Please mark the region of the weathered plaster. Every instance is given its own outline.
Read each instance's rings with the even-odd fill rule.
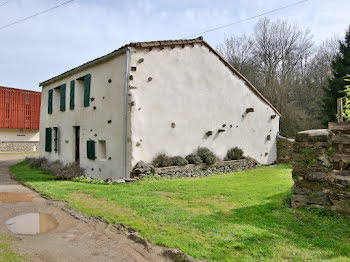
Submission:
[[[128,74],[127,112],[126,161],[127,178],[134,163],[142,160],[149,163],[159,152],[165,152],[171,155],[186,155],[192,152],[199,146],[207,146],[223,159],[228,148],[236,146],[243,148],[246,154],[263,164],[273,163],[276,159],[276,138],[279,128],[279,115],[265,102],[252,91],[242,79],[234,75],[205,45],[195,44],[182,46],[159,48],[131,48]],[[40,146],[41,156],[53,160],[60,160],[65,163],[74,162],[74,126],[80,126],[80,163],[90,177],[102,179],[110,178],[117,179],[123,177],[123,107],[126,55],[122,53],[106,61],[77,69],[50,81],[44,86],[42,94],[40,129],[41,142]],[[94,99],[87,108],[83,107],[83,88],[76,80],[75,110],[69,110],[69,97],[70,81],[78,78],[91,73],[91,93],[90,97]],[[60,149],[58,153],[45,151],[45,127],[60,127]],[[66,112],[59,111],[59,92],[54,92],[53,115],[47,113],[48,90],[66,83]],[[107,152],[106,159],[100,159],[99,147],[96,143],[96,154],[98,158],[94,160],[87,159],[86,140],[106,140]],[[247,108],[253,108],[255,112],[245,113]],[[205,135],[207,131],[212,131],[213,135],[209,137]],[[224,132],[217,131],[224,128]],[[272,115],[277,116],[271,120]]]
[[[85,169],[87,174],[92,177],[103,179],[111,177],[116,178],[122,177],[122,156],[123,152],[122,141],[123,135],[122,118],[125,71],[125,54],[121,54],[111,59],[98,64],[43,87],[41,108],[40,129],[40,134],[41,140],[40,147],[41,157],[45,157],[51,160],[60,160],[64,163],[71,163],[75,161],[75,141],[74,126],[80,126],[80,165]],[[90,98],[93,98],[89,107],[83,107],[83,86],[76,81],[75,90],[75,109],[71,111],[69,107],[70,95],[70,81],[77,79],[87,74],[91,74],[91,83]],[[59,97],[54,97],[52,115],[48,114],[48,90],[59,86],[66,83],[66,110],[62,113],[57,105]],[[45,152],[45,128],[58,126],[60,131],[59,146],[59,152],[55,153],[53,149],[51,153]],[[99,159],[91,160],[87,159],[87,151],[86,140],[94,140],[96,143],[96,157],[100,155],[99,153],[98,140],[106,140],[107,159]],[[111,79],[111,84],[107,81]],[[111,119],[111,123],[107,122]]]
[[[192,152],[199,146],[206,146],[215,152],[219,157],[223,158],[230,147],[237,146],[243,148],[246,155],[251,157],[263,164],[273,163],[276,159],[276,136],[279,130],[279,115],[271,120],[271,116],[277,113],[259,97],[254,94],[250,88],[227,67],[206,47],[196,43],[194,46],[157,48],[150,49],[133,49],[131,53],[131,61],[130,66],[136,67],[136,71],[130,72],[134,77],[128,84],[134,88],[129,90],[133,104],[131,111],[132,150],[132,165],[141,160],[148,162],[152,160],[157,153],[164,152],[170,155],[180,155],[184,156]],[[245,115],[246,108],[254,108],[254,111]],[[213,131],[213,135],[208,137],[204,134],[208,131]],[[144,62],[138,63],[140,58],[144,58]],[[224,132],[218,133],[218,129],[224,129]],[[267,135],[271,135],[271,140],[267,140]],[[176,123],[173,129],[171,124]]]

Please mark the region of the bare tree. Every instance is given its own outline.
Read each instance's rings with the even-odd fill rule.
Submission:
[[[322,43],[319,47],[315,47],[309,30],[300,28],[287,22],[278,20],[273,22],[267,18],[262,18],[257,22],[252,36],[234,36],[223,41],[225,42],[217,47],[218,51],[237,69],[244,75],[273,103],[282,114],[281,125],[281,133],[285,135],[292,136],[298,131],[304,129],[321,127],[320,117],[316,115],[320,113],[320,100],[322,96],[322,85],[326,80],[330,72],[330,65],[334,55],[337,50],[337,42],[335,38],[329,39]]]
[[[250,71],[254,66],[253,50],[254,44],[253,39],[244,35],[240,36],[233,36],[229,38],[224,39],[224,43],[217,46],[218,52],[222,54],[228,61],[231,64],[241,73],[247,77]]]

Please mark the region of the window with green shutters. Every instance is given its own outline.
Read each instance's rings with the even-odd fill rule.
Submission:
[[[51,89],[49,90],[48,91],[48,114],[52,114],[53,98],[53,90]]]
[[[75,106],[74,102],[75,88],[75,82],[73,79],[70,83],[70,109],[73,110],[74,110],[74,106]]]
[[[95,141],[90,140],[88,141],[87,142],[87,157],[88,159],[92,159],[92,160],[96,159],[95,150]]]
[[[60,86],[60,111],[65,111],[66,107],[66,84],[64,84]]]
[[[89,106],[90,98],[91,79],[91,75],[89,74],[88,74],[84,76],[84,107],[88,107]]]
[[[52,150],[52,128],[46,128],[45,141],[45,151],[47,152],[51,152]]]

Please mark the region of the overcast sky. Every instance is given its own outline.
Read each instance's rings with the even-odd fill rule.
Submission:
[[[71,68],[114,50],[127,43],[137,41],[146,41],[182,38],[212,28],[240,20],[277,8],[296,2],[297,0],[180,0],[173,1],[167,0],[136,0],[130,1],[122,0],[118,1],[110,0],[77,0],[72,3],[19,24],[0,30],[0,86],[5,86],[40,91],[38,83],[48,79]],[[335,35],[343,38],[345,30],[350,24],[349,12],[350,8],[350,0],[311,0],[305,3],[268,15],[272,20],[279,19],[287,20],[302,27],[310,29],[316,43]],[[9,23],[62,3],[68,0],[0,0],[0,4],[8,2],[0,7],[0,27]],[[203,35],[205,40],[214,47],[226,37],[244,32],[248,34],[252,31],[257,20],[255,19]]]

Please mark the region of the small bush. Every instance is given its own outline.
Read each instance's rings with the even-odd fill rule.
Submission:
[[[43,172],[50,174],[51,174],[57,177],[57,174],[59,174],[63,168],[64,167],[62,163],[58,160],[51,162],[46,161],[48,162],[42,163],[42,164],[40,168]]]
[[[243,157],[243,153],[244,153],[242,149],[238,147],[233,147],[235,148],[232,148],[228,150],[226,155],[225,160],[237,160],[242,158]]]
[[[40,168],[42,164],[47,163],[47,159],[45,158],[26,158],[27,161],[30,167],[35,168]]]
[[[171,165],[176,166],[184,166],[188,164],[188,161],[184,158],[180,156],[175,156],[170,158],[171,164]]]
[[[203,162],[204,160],[205,159],[207,155],[211,153],[210,149],[209,149],[205,147],[198,147],[197,152],[196,150],[196,155],[198,155],[201,159]]]
[[[199,147],[196,152],[196,153],[200,158],[203,162],[209,165],[214,164],[217,160],[217,158],[215,154],[209,149],[205,147]]]
[[[203,163],[202,159],[197,155],[193,153],[191,154],[190,154],[186,156],[186,160],[187,160],[189,164],[193,164],[197,165]]]
[[[55,176],[61,179],[66,180],[71,180],[75,178],[80,177],[85,175],[84,170],[79,165],[75,163],[65,165],[63,168],[61,168],[60,172],[55,174]]]
[[[210,152],[203,161],[205,164],[210,165],[214,164],[217,160],[217,158],[215,154],[211,152]]]
[[[167,167],[172,165],[172,163],[171,158],[164,153],[160,153],[162,154],[159,154],[153,159],[152,164],[156,167]]]

